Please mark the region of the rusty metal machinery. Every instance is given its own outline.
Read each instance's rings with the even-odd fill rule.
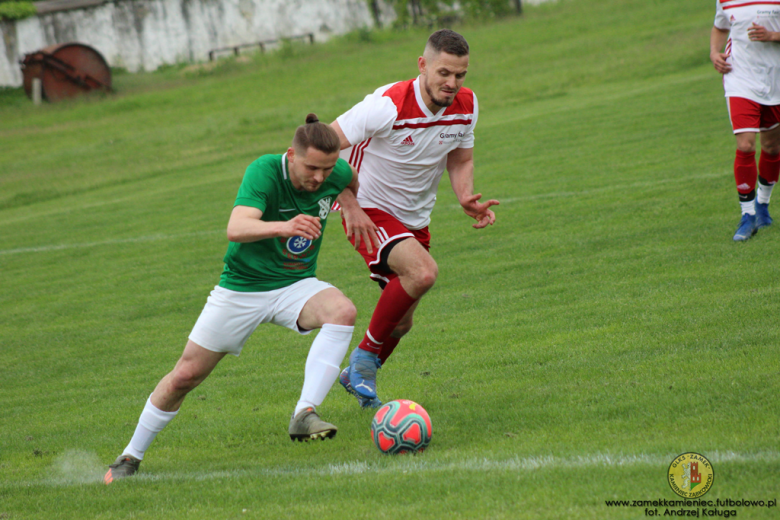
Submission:
[[[55,102],[80,95],[95,90],[111,91],[111,71],[106,61],[100,53],[90,46],[78,43],[66,43],[47,47],[36,52],[25,55],[21,62],[24,88],[28,97],[33,98],[33,79],[40,79],[43,98],[51,102]]]

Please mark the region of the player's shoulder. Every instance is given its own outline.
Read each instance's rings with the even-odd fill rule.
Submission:
[[[249,168],[260,170],[276,170],[282,168],[283,155],[279,154],[267,154],[258,158],[249,165]]]
[[[245,176],[255,180],[263,179],[276,180],[282,173],[284,155],[278,154],[268,154],[260,157],[251,163],[246,170]]]
[[[255,167],[274,166],[281,163],[282,154],[266,154],[259,157],[254,161],[250,165],[250,167]]]
[[[385,114],[388,116],[400,113],[405,100],[408,96],[409,90],[413,99],[414,93],[412,84],[413,80],[408,81],[392,83],[381,86],[371,93],[366,96],[363,102],[356,106],[364,110],[369,110],[376,114]]]
[[[408,80],[392,83],[381,87],[375,91],[375,93],[393,100],[401,100],[408,96],[409,94],[414,95],[414,78]]]
[[[473,114],[477,105],[477,101],[475,93],[472,90],[465,87],[461,87],[452,103],[445,112],[444,115],[459,114]]]
[[[395,83],[386,87],[382,94],[383,98],[390,101],[395,108],[398,119],[407,119],[425,117],[425,115],[419,107],[417,100],[415,89],[415,78]]]

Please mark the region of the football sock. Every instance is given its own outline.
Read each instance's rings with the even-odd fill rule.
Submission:
[[[780,177],[780,154],[771,155],[762,150],[759,161],[759,179],[757,193],[757,201],[762,204],[768,204],[770,200],[772,190]]]
[[[402,338],[397,338],[391,335],[382,343],[381,349],[378,356],[383,366],[398,344]]]
[[[360,349],[376,354],[380,352],[383,344],[407,312],[417,300],[411,297],[401,285],[400,279],[396,277],[386,285],[378,301],[365,336],[359,345]]]
[[[752,202],[755,195],[755,188],[758,172],[755,159],[755,153],[745,152],[737,150],[734,166],[734,173],[740,202]],[[743,207],[743,213],[745,212]]]
[[[151,394],[143,410],[134,434],[129,444],[123,452],[123,455],[129,454],[142,461],[145,452],[149,447],[156,436],[176,415],[179,411],[169,412],[163,411],[157,408],[151,403]]]
[[[300,399],[295,409],[295,415],[305,408],[319,406],[324,400],[340,372],[340,365],[348,349],[353,333],[354,327],[334,324],[324,324],[311,346],[305,367],[305,377]]]
[[[770,201],[771,195],[774,185],[775,184],[764,183],[765,180],[759,177],[759,181],[757,190],[756,201],[762,204],[768,204]]]
[[[743,215],[746,214],[755,215],[755,198],[748,201],[744,201],[740,200],[741,211]]]

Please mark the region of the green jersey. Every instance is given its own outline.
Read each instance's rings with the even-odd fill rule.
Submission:
[[[331,207],[336,198],[352,180],[352,169],[346,161],[339,159],[325,182],[314,192],[296,190],[289,177],[287,155],[265,155],[256,160],[247,168],[234,205],[249,206],[263,211],[261,220],[270,222],[277,221],[289,221],[301,213],[320,218],[323,234]],[[245,292],[265,292],[283,288],[306,278],[315,276],[317,258],[323,235],[312,241],[301,236],[272,238],[246,243],[230,242],[224,260],[225,264],[219,285],[230,290]]]

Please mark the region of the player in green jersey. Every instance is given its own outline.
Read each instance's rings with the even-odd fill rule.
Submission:
[[[105,483],[134,474],[154,438],[175,416],[187,394],[205,379],[227,353],[238,356],[244,344],[259,324],[272,323],[306,334],[317,328],[321,329],[313,342],[306,362],[303,388],[288,429],[291,440],[329,439],[337,433],[336,426],[322,421],[316,412],[339,374],[339,367],[351,341],[356,313],[353,303],[337,289],[315,277],[317,257],[327,217],[333,201],[345,188],[357,194],[357,174],[347,162],[339,158],[340,142],[334,130],[309,113],[305,124],[297,129],[291,146],[284,155],[264,155],[247,168],[227,228],[229,244],[219,285],[213,289],[175,368],[161,380],[147,401],[129,445],[110,467],[104,478]]]

